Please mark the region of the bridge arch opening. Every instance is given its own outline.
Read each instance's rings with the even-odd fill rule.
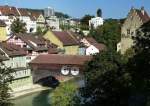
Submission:
[[[56,88],[58,85],[59,87],[60,82],[59,81],[56,77],[52,76],[49,76],[42,78],[35,82],[37,84],[41,85],[45,87],[49,87]]]

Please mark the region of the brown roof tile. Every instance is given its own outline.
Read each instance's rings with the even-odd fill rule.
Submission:
[[[22,49],[22,48],[18,46],[13,44],[9,44],[5,42],[1,42],[3,43],[0,43],[0,47],[5,53],[11,57],[20,56],[26,55],[26,51],[25,53],[24,49]]]
[[[143,23],[145,23],[150,20],[150,18],[148,14],[144,9],[143,12],[144,10],[144,15],[141,11],[141,10],[136,9],[136,11]]]
[[[106,46],[104,44],[100,43],[92,43],[93,47],[94,46],[101,51],[105,50],[106,48]]]
[[[18,8],[19,11],[21,16],[30,16],[30,14],[27,10],[22,8]]]
[[[85,37],[86,40],[90,43],[97,43],[97,41],[92,37]]]
[[[85,38],[90,44],[94,46],[101,51],[106,49],[106,46],[104,44],[100,43],[99,43],[92,37],[85,37]]]
[[[78,43],[73,37],[72,38],[70,34],[65,31],[53,31],[54,34],[63,44],[65,46],[78,45]]]
[[[86,56],[72,55],[67,55],[53,54],[47,54],[45,55],[40,55],[29,63],[32,64],[52,64],[67,65],[84,65],[86,61],[87,62],[89,61],[93,58],[90,56]]]
[[[15,34],[12,36],[11,37],[11,38],[15,36],[16,36],[23,41],[34,50],[37,51],[46,51],[49,49],[45,46],[46,44],[45,39],[40,35],[28,34],[24,34],[18,33],[20,34]],[[35,47],[33,43],[35,43],[35,44],[39,46],[37,47],[36,45]]]
[[[9,16],[10,15],[19,16],[19,13],[16,8],[17,7],[9,6],[5,5],[7,6],[0,6],[0,10],[3,15]]]

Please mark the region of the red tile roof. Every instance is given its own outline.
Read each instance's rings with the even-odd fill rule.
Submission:
[[[78,45],[78,43],[70,34],[65,31],[53,31],[53,33],[63,44],[65,46]]]
[[[48,48],[46,47],[46,43],[44,38],[40,35],[28,34],[24,34],[18,33],[20,34],[15,34],[11,36],[8,40],[14,37],[15,36],[22,40],[23,41],[30,47],[35,51],[48,51]],[[35,43],[37,45],[39,46],[36,46],[32,43]]]
[[[10,15],[19,16],[19,13],[16,8],[17,7],[9,6],[5,5],[7,6],[0,6],[0,10],[3,16],[4,15],[9,16]]]
[[[143,12],[144,10],[144,15],[141,10],[136,9],[136,11],[143,23],[145,23],[149,21],[150,19],[149,15],[148,14],[144,9]]]
[[[49,47],[48,49],[48,53],[51,54],[58,54],[58,52],[57,48]]]
[[[97,43],[97,41],[92,37],[85,37],[86,40],[90,43]]]
[[[99,43],[92,37],[85,37],[85,38],[90,44],[94,46],[101,51],[106,49],[106,46],[104,44],[100,43]]]
[[[5,42],[1,42],[3,43],[0,43],[0,47],[7,55],[11,57],[20,56],[26,55],[26,51],[20,47],[16,45],[12,44],[9,44]]]
[[[52,64],[67,65],[84,65],[86,61],[87,62],[89,61],[93,58],[90,56],[86,56],[72,55],[67,55],[53,54],[48,54],[44,55],[40,55],[29,63],[30,64]]]
[[[92,43],[93,47],[94,46],[101,51],[105,50],[106,48],[106,46],[104,44],[100,43]]]
[[[21,16],[30,16],[30,14],[27,10],[22,8],[18,8],[19,11]]]

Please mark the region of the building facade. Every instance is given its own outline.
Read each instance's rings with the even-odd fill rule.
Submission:
[[[63,52],[65,54],[70,54],[75,55],[79,54],[79,45],[78,41],[75,40],[77,39],[75,39],[68,33],[64,31],[51,31],[49,30],[44,36],[44,38],[49,40],[53,43],[58,46],[59,50]]]
[[[145,23],[150,19],[148,14],[147,13],[144,9],[144,7],[143,7],[140,9],[136,9],[132,7],[129,13],[128,14],[128,15],[122,26],[121,31],[121,42],[118,43],[117,47],[117,51],[121,51],[121,52],[123,55],[126,51],[127,50],[133,46],[134,45],[134,41],[133,41],[132,37],[136,36],[136,31],[139,27]]]
[[[99,26],[103,25],[104,20],[103,19],[102,17],[94,17],[96,18],[91,18],[91,20],[89,20],[89,25],[90,29],[91,27],[96,28]]]
[[[0,41],[5,41],[7,39],[6,26],[5,22],[1,20],[0,21]]]
[[[100,43],[97,42],[94,38],[90,37],[83,37],[85,38],[81,39],[81,41],[84,45],[86,48],[86,53],[84,54],[89,55],[93,55],[97,53],[101,53],[99,52],[106,50],[106,46],[104,44]]]
[[[9,85],[12,89],[14,91],[20,90],[27,86],[32,85],[32,82],[31,71],[28,66],[26,62],[26,52],[18,46],[17,46],[13,44],[4,43],[0,43],[0,55],[7,57],[7,59],[2,61],[2,63],[1,67],[5,67],[13,69],[15,71],[12,74],[14,78],[13,79],[12,83]]]
[[[26,23],[27,34],[28,33],[32,33],[36,32],[36,26],[37,28],[36,23],[36,22],[31,15],[26,9],[17,8],[12,6],[0,6],[0,20],[3,20],[4,21],[6,25],[6,29],[7,35],[10,35],[11,33],[11,26],[12,22],[18,18],[25,23]]]
[[[59,20],[56,16],[53,16],[46,18],[46,23],[48,27],[50,27],[51,30],[56,31],[60,31],[60,26],[59,28],[60,23],[59,25]]]
[[[26,61],[27,63],[34,59],[34,58],[40,54],[48,54],[48,51],[49,49],[46,42],[45,41],[42,37],[33,35],[34,34],[15,34],[11,36],[7,41],[8,43],[17,45],[21,47],[23,50],[24,48],[27,54],[27,58]]]
[[[49,7],[48,7],[44,9],[44,17],[48,17],[55,16],[55,12],[53,8]]]

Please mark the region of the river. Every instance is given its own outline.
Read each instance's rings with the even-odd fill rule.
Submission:
[[[51,101],[50,95],[53,90],[52,89],[50,90],[46,90],[38,92],[33,93],[28,95],[23,96],[16,99],[12,100],[12,103],[14,103],[14,106],[50,106],[50,99]],[[83,80],[81,78],[77,78],[68,82],[75,82],[80,86],[84,85],[83,84]]]

